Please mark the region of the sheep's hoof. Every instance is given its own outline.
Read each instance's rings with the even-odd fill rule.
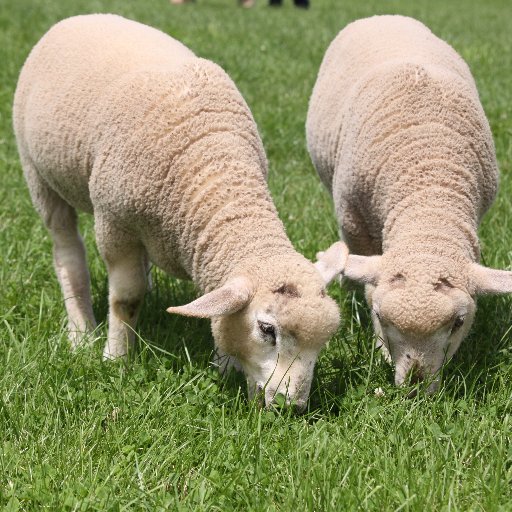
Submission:
[[[68,339],[70,343],[72,351],[89,344],[85,333],[80,331],[72,330],[70,329],[68,332]]]
[[[109,340],[106,344],[103,353],[103,361],[112,361],[122,359],[126,359],[128,355],[128,347],[127,343],[123,343],[116,340]]]
[[[95,339],[94,333],[92,330],[88,329],[84,331],[69,327],[68,330],[68,339],[71,346],[72,351],[82,348],[88,347],[92,345]]]

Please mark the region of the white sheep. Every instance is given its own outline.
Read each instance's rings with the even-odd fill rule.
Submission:
[[[262,390],[267,404],[279,393],[302,409],[308,397],[315,361],[320,350],[339,325],[339,311],[334,301],[325,295],[325,283],[313,264],[294,250],[275,211],[266,183],[267,164],[261,140],[249,109],[232,81],[218,65],[195,56],[189,49],[161,32],[118,16],[97,14],[70,18],[55,25],[33,49],[21,72],[14,102],[14,124],[22,165],[34,204],[53,237],[55,266],[65,300],[72,343],[78,343],[86,329],[95,325],[84,248],[77,228],[76,209],[94,214],[97,244],[107,266],[109,281],[109,329],[104,358],[124,357],[133,341],[133,332],[147,284],[147,269],[149,260],[173,276],[191,279],[205,295],[187,305],[168,308],[169,312],[212,319],[212,330],[218,352],[236,357],[246,373],[250,395]]]
[[[319,258],[318,267],[328,279],[343,271],[346,277],[366,284],[366,294],[379,344],[395,363],[395,382],[401,385],[410,374],[414,380],[431,379],[430,391],[437,389],[439,369],[454,353],[470,329],[475,311],[474,296],[479,293],[502,293],[512,291],[512,276],[510,272],[489,269],[479,265],[478,223],[495,198],[498,174],[492,135],[468,66],[450,46],[435,36],[420,22],[403,16],[377,16],[353,22],[339,33],[325,54],[310,101],[306,127],[309,152],[319,175],[332,194],[342,235],[352,254],[347,258],[339,242]]]

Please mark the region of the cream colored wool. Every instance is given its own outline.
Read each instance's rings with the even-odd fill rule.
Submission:
[[[478,291],[496,292],[511,291],[508,272],[493,276],[474,263],[479,260],[478,223],[496,196],[498,173],[492,136],[469,67],[454,50],[418,21],[401,16],[377,16],[352,23],[341,31],[326,51],[310,101],[306,127],[309,152],[317,171],[333,197],[343,239],[352,253],[373,257],[349,256],[344,272],[346,276],[367,283],[367,299],[372,306],[376,334],[395,362],[397,383],[402,383],[410,372],[420,378],[437,372],[445,360],[453,354],[470,327],[475,308],[472,296]]]
[[[187,306],[169,308],[169,312],[213,318],[213,332],[219,353],[237,357],[245,371],[251,392],[264,389],[267,403],[278,393],[305,406],[317,353],[336,329],[340,318],[334,301],[325,296],[325,283],[313,265],[291,247],[266,186],[267,164],[264,150],[250,110],[226,73],[218,65],[195,56],[187,47],[155,29],[112,15],[88,15],[67,19],[54,26],[33,49],[21,72],[14,103],[14,125],[23,167],[34,204],[54,238],[55,265],[67,305],[71,335],[77,342],[87,327],[94,326],[84,249],[76,228],[75,208],[94,214],[97,243],[108,268],[110,293],[109,337],[104,354],[107,359],[127,354],[147,280],[148,259],[173,276],[192,279],[205,295]]]

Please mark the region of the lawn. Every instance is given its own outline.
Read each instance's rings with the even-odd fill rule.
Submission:
[[[193,4],[172,7],[167,0],[2,0],[0,14],[0,506],[5,510],[204,510],[221,511],[428,510],[479,511],[512,510],[512,314],[510,297],[481,298],[473,331],[445,371],[442,389],[436,396],[406,399],[407,390],[392,387],[392,369],[374,352],[367,308],[361,294],[333,285],[329,290],[343,311],[341,327],[318,362],[309,408],[303,417],[259,409],[247,400],[242,377],[221,378],[209,365],[213,343],[207,321],[168,316],[164,308],[193,299],[194,287],[154,271],[155,288],[147,295],[139,326],[139,350],[128,364],[102,363],[101,352],[106,335],[107,289],[106,272],[95,247],[91,219],[85,216],[80,221],[89,254],[96,317],[102,321],[94,347],[71,353],[66,339],[64,307],[52,266],[51,243],[30,202],[22,176],[11,126],[11,106],[17,75],[32,45],[58,20],[79,13],[114,12],[156,27],[183,41],[198,54],[222,65],[240,88],[256,118],[269,158],[271,192],[295,248],[310,257],[336,239],[337,229],[330,199],[318,180],[305,149],[304,124],[308,100],[324,50],[337,32],[351,20],[379,13],[401,13],[417,17],[464,56],[473,71],[493,132],[501,171],[500,195],[480,228],[484,264],[509,269],[512,261],[512,52],[510,41],[512,10],[509,1],[368,1],[313,0],[310,11],[296,9],[286,0],[282,8],[270,9],[260,0],[254,9],[238,8],[235,0],[198,0]],[[380,386],[386,394],[378,398],[373,391]]]

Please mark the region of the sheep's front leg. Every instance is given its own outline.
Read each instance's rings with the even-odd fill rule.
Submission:
[[[103,354],[104,359],[113,359],[126,356],[129,350],[133,347],[135,335],[134,331],[147,285],[146,268],[143,251],[133,250],[125,254],[120,254],[117,258],[107,261],[109,284],[109,324],[108,339]]]
[[[372,297],[375,286],[368,283],[365,287],[365,293],[367,301],[372,311],[371,316],[374,329],[375,337],[375,347],[389,364],[392,364],[392,360],[391,355],[389,351],[383,330],[379,319],[376,314],[373,310],[372,305]]]
[[[344,202],[342,206],[337,207],[337,214],[341,229],[342,240],[346,243],[349,248],[351,253],[361,255],[372,255],[382,253],[380,243],[372,238],[366,221],[364,215],[359,214],[359,209],[348,202]]]
[[[110,225],[105,226],[96,218],[96,233],[99,248],[107,267],[109,284],[109,322],[108,339],[103,354],[103,359],[114,359],[126,356],[134,344],[135,335],[134,331],[148,282],[147,263],[147,256],[144,247],[125,233],[118,231]]]

